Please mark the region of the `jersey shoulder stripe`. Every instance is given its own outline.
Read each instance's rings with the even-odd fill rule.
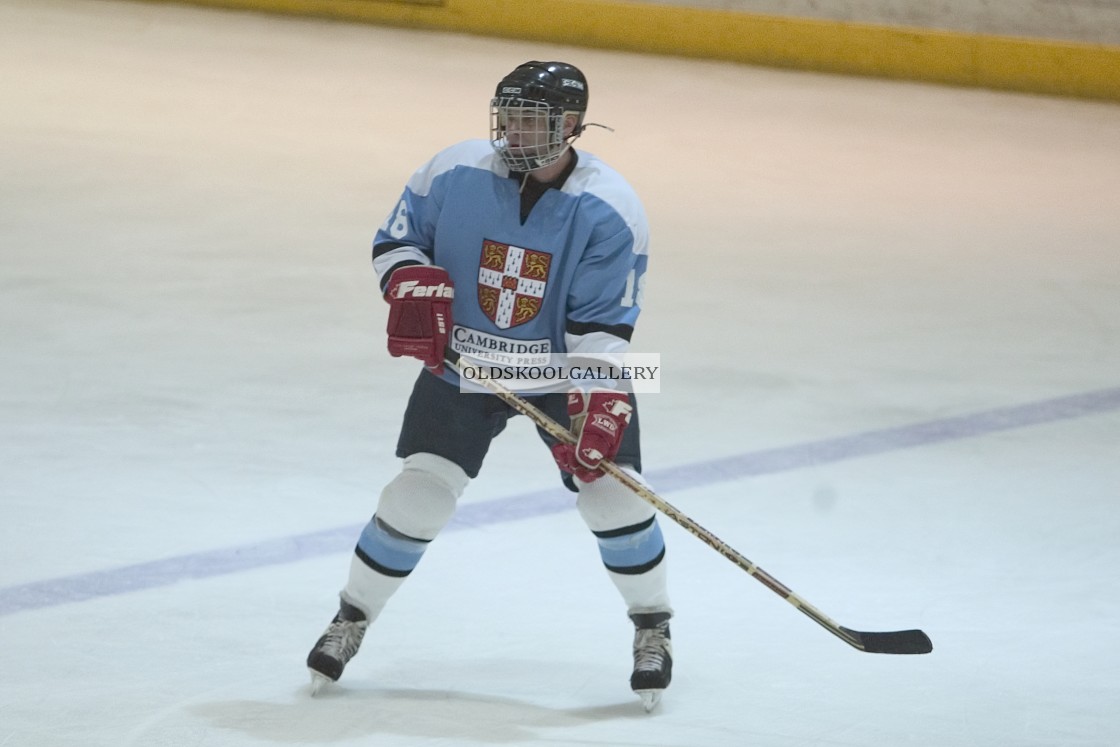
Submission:
[[[457,143],[439,152],[412,175],[407,184],[408,189],[415,194],[421,196],[428,196],[436,178],[457,168],[463,166],[498,173],[499,169],[505,168],[488,140],[476,139]]]
[[[564,185],[562,191],[571,194],[588,194],[602,201],[618,214],[634,236],[633,253],[643,255],[649,252],[649,234],[648,219],[641,201],[629,183],[615,170],[595,155],[581,150],[576,167]]]

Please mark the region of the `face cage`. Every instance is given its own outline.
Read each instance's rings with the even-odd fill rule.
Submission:
[[[570,146],[570,142],[574,137],[564,139],[564,123],[566,113],[550,107],[547,103],[512,97],[492,98],[491,105],[491,144],[510,170],[516,172],[528,172],[548,166],[556,162]]]

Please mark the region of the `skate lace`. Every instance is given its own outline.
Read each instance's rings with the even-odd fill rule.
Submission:
[[[669,646],[669,642],[662,627],[637,629],[634,647],[635,671],[656,671],[661,669]]]
[[[366,626],[365,622],[335,621],[329,627],[325,634],[321,648],[324,652],[341,661],[346,662],[357,652],[363,638]]]

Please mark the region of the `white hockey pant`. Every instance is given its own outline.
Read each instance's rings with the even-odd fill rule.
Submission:
[[[577,504],[580,514],[597,539],[601,557],[610,578],[622,596],[630,613],[672,612],[667,587],[664,540],[653,508],[630,490],[613,478],[605,476],[591,483],[575,482],[580,489]],[[641,481],[641,475],[627,468],[629,474]]]
[[[433,454],[419,453],[405,458],[401,473],[386,485],[381,494],[376,512],[361,534],[352,558],[348,582],[340,594],[342,598],[365,612],[371,622],[378,616],[388,600],[418,564],[429,542],[435,538],[453,515],[457,501],[470,479],[465,472],[453,462]]]
[[[371,623],[419,562],[429,542],[435,538],[452,516],[458,499],[470,479],[455,463],[433,454],[421,453],[405,458],[402,472],[383,489],[375,515],[361,533],[351,564],[348,581],[341,593],[342,599],[364,611]],[[671,611],[667,588],[664,541],[652,507],[618,482],[606,476],[592,483],[575,482],[580,489],[577,504],[581,516],[596,538],[601,557],[609,575],[631,613]],[[640,475],[628,469],[639,480]]]

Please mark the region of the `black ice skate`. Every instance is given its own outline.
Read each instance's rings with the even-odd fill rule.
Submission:
[[[670,684],[672,669],[672,649],[669,622],[672,613],[666,612],[638,613],[629,615],[636,629],[633,647],[634,669],[631,678],[631,688],[640,697],[647,712],[652,710],[659,702],[664,690]]]
[[[318,694],[326,684],[337,681],[341,675],[345,666],[358,650],[369,623],[361,610],[345,601],[341,601],[339,611],[308,655],[307,664],[312,678],[311,689],[312,695]]]

